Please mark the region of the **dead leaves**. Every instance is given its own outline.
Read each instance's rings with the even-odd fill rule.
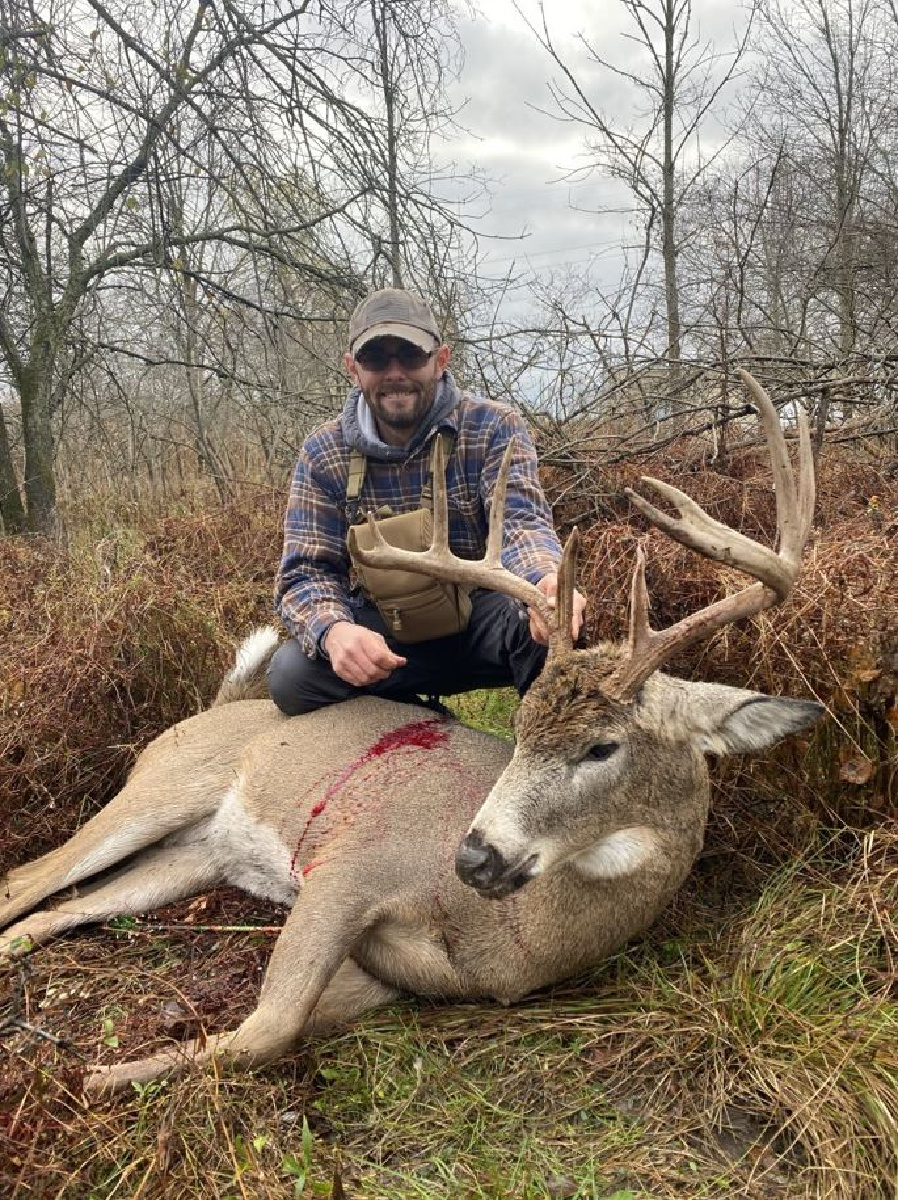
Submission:
[[[840,765],[839,778],[844,782],[858,786],[862,786],[870,782],[875,772],[875,765],[868,757],[860,753],[846,754],[840,755]]]

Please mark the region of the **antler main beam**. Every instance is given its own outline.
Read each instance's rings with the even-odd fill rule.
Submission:
[[[501,560],[505,508],[508,482],[515,445],[512,438],[504,454],[491,501],[486,552],[481,560],[460,559],[450,549],[445,463],[442,444],[437,445],[433,474],[434,498],[434,525],[431,546],[425,551],[412,551],[388,545],[372,514],[368,513],[368,523],[376,544],[372,549],[356,551],[362,564],[383,569],[400,568],[446,582],[491,590],[511,596],[539,613],[550,632],[550,653],[556,653],[572,648],[571,613],[576,537],[569,537],[559,574],[557,607],[553,609],[548,599],[538,587],[503,567]]]
[[[678,542],[711,559],[730,565],[755,578],[758,582],[681,620],[664,631],[652,631],[649,620],[649,602],[645,579],[645,556],[640,546],[631,585],[631,607],[628,655],[606,690],[622,701],[631,700],[641,684],[675,653],[727,625],[783,602],[789,596],[800,569],[802,553],[811,529],[815,496],[813,460],[806,416],[799,410],[799,477],[796,485],[777,411],[765,390],[746,370],[738,372],[758,408],[770,454],[776,490],[778,551],[765,546],[713,519],[681,490],[648,476],[642,480],[677,509],[680,517],[671,517],[628,488],[625,493],[647,520]]]

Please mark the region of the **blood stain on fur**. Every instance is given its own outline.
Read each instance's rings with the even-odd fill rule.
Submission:
[[[360,769],[372,762],[394,751],[417,750],[430,750],[446,744],[449,739],[445,718],[434,718],[423,721],[413,722],[388,731],[361,755],[345,767],[326,791],[323,797],[312,808],[292,856],[290,866],[290,875],[295,878],[297,862],[304,843],[312,824],[325,810],[328,804]],[[308,874],[307,869],[303,867],[302,874]]]

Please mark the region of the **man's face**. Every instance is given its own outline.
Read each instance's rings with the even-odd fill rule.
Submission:
[[[347,370],[360,389],[375,419],[381,437],[389,445],[405,445],[432,405],[438,382],[449,361],[450,351],[447,345],[439,346],[429,355],[411,343],[395,337],[383,337],[367,343],[358,351],[357,358],[347,353],[345,360]]]

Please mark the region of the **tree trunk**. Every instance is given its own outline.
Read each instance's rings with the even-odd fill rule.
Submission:
[[[25,460],[24,483],[28,528],[32,531],[54,536],[57,532],[55,481],[54,477],[50,395],[51,391],[52,366],[46,353],[36,349],[28,366],[23,369],[20,379],[20,393]]]
[[[674,60],[677,11],[673,0],[665,0],[665,61],[663,110],[664,144],[663,157],[662,248],[667,326],[667,355],[672,365],[670,385],[675,388],[679,381],[679,365],[681,357],[681,331],[677,275],[675,166],[673,144],[673,121],[676,102],[675,87],[676,70]]]
[[[831,395],[829,387],[824,387],[821,391],[816,417],[814,437],[812,445],[814,461],[816,462],[823,446],[829,413]]]
[[[388,5],[384,4],[379,11],[377,4],[372,0],[371,9],[380,60],[380,79],[386,114],[387,136],[386,154],[387,190],[386,203],[389,227],[389,257],[393,288],[403,288],[401,241],[399,225],[398,184],[398,133],[396,125],[396,99],[393,76],[390,60],[390,48],[388,26]]]
[[[839,352],[844,359],[854,352],[857,336],[856,269],[855,265],[854,242],[855,207],[850,184],[846,181],[844,165],[840,163],[837,168],[836,197],[836,219],[839,224],[836,250],[839,327]]]
[[[0,516],[5,533],[10,534],[23,532],[26,527],[26,517],[18,487],[4,414],[0,406]]]

